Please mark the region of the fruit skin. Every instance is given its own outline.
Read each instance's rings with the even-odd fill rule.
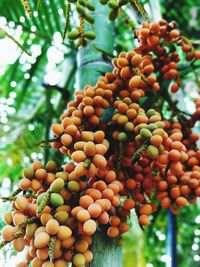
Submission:
[[[118,7],[118,5],[116,1],[112,0],[110,0],[108,3],[109,8],[114,9]]]
[[[55,193],[59,193],[64,187],[65,184],[63,179],[61,178],[56,178],[58,179],[54,180],[50,187],[50,191]]]
[[[56,207],[62,206],[64,204],[64,200],[62,196],[60,194],[56,193],[51,193],[50,198],[50,203]]]
[[[68,188],[70,192],[79,192],[80,190],[80,186],[78,182],[76,181],[71,181],[69,182],[68,183]]]
[[[69,217],[69,214],[65,211],[59,211],[55,213],[54,218],[61,224],[67,223],[66,222]]]
[[[31,181],[34,177],[34,171],[32,169],[28,168],[24,168],[23,172],[23,176],[26,178],[30,179]]]
[[[56,171],[57,167],[57,165],[55,161],[50,161],[46,164],[46,168],[47,172],[54,173]]]
[[[74,255],[73,260],[73,264],[76,266],[81,266],[85,264],[85,258],[83,254],[78,253]]]
[[[128,139],[128,135],[124,132],[121,132],[118,137],[118,140],[122,142],[124,142]]]
[[[157,147],[153,146],[154,145],[150,145],[147,147],[147,151],[146,149],[147,154],[151,159],[155,159],[158,155],[159,152]]]
[[[15,201],[15,205],[19,210],[23,212],[27,209],[28,203],[28,201],[25,197],[21,196],[22,197],[18,197]]]
[[[72,230],[67,226],[60,226],[58,231],[57,236],[59,239],[63,241],[64,240],[72,236]]]
[[[46,225],[46,229],[47,233],[51,234],[49,235],[54,235],[58,233],[59,229],[59,225],[58,221],[54,219],[50,219],[47,223]]]
[[[69,40],[73,40],[72,41],[77,39],[79,35],[79,31],[78,30],[74,30],[72,31],[67,34],[67,37]]]
[[[6,225],[2,230],[1,234],[3,239],[6,241],[9,241],[13,239],[16,231],[14,227],[10,225]]]
[[[107,231],[107,235],[111,238],[114,238],[118,236],[119,234],[119,229],[116,227],[110,226],[112,227],[109,227]]]
[[[143,128],[140,130],[140,135],[143,137],[141,138],[148,139],[152,137],[152,133],[147,129]]]
[[[50,238],[49,234],[45,232],[40,232],[42,233],[38,233],[34,240],[34,246],[37,248],[43,248],[47,246],[50,240]]]
[[[149,225],[150,221],[149,223],[149,217],[146,215],[140,215],[139,218],[139,223],[144,226],[145,226]]]
[[[84,32],[84,35],[83,33],[84,38],[89,39],[87,40],[92,40],[96,39],[96,34],[92,31],[86,31],[88,32]]]
[[[90,219],[86,221],[83,225],[83,230],[85,234],[89,235],[93,235],[95,233],[97,226],[96,222],[94,220]]]
[[[23,251],[24,247],[25,247],[25,243],[23,239],[24,238],[20,238],[13,240],[13,246],[15,250],[15,251],[19,252]]]
[[[13,219],[12,218],[12,213],[11,212],[7,212],[5,213],[4,214],[4,222],[7,224],[12,224]]]

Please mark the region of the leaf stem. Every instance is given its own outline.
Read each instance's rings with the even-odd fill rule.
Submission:
[[[16,44],[21,50],[27,54],[27,55],[32,56],[31,53],[26,50],[16,39],[5,30],[4,29],[0,27],[0,30],[4,32],[4,34]]]

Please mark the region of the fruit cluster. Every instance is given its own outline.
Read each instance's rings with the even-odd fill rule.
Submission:
[[[64,39],[68,29],[70,22],[70,18],[71,4],[75,5],[76,12],[78,13],[79,17],[79,27],[69,32],[68,32],[67,36],[69,40],[74,41],[78,40],[77,45],[78,46],[86,46],[89,41],[95,39],[96,37],[95,33],[91,30],[87,31],[84,30],[84,23],[86,22],[91,25],[95,24],[94,23],[94,15],[90,12],[94,12],[95,8],[94,4],[86,0],[68,0],[67,12],[66,17],[66,21],[63,38]]]
[[[57,266],[67,266],[67,262],[71,261],[76,266],[82,266],[86,263],[92,260],[92,252],[88,249],[92,240],[90,236],[96,228],[96,222],[92,219],[95,211],[96,212],[95,205],[101,206],[94,201],[92,197],[90,197],[92,205],[89,205],[87,214],[78,212],[82,206],[78,207],[79,201],[84,207],[88,202],[89,194],[79,200],[78,196],[78,192],[84,189],[85,185],[70,179],[70,173],[66,171],[58,171],[55,161],[49,161],[45,167],[39,162],[34,162],[31,168],[24,169],[22,181],[20,181],[19,188],[23,191],[23,195],[13,196],[12,201],[12,205],[13,211],[4,214],[4,220],[8,225],[3,228],[2,232],[2,236],[5,242],[13,241],[13,247],[18,252],[22,251],[26,245],[30,247],[26,255],[26,261],[31,262],[33,267],[40,266],[46,267]],[[73,169],[73,165],[69,163],[66,167],[69,171]],[[26,262],[18,264],[18,266],[27,266]],[[80,235],[79,224],[81,224],[83,229]]]
[[[95,85],[86,85],[83,90],[75,92],[75,99],[68,103],[67,110],[60,116],[61,122],[52,124],[52,130],[55,136],[52,143],[53,148],[68,156],[68,161],[60,170],[52,160],[45,167],[39,162],[33,163],[32,168],[25,169],[19,185],[19,190],[8,198],[12,203],[12,212],[5,213],[5,221],[8,225],[2,231],[3,242],[2,246],[13,240],[13,247],[18,251],[22,251],[25,245],[30,246],[25,262],[18,266],[26,266],[31,261],[33,267],[67,266],[68,262],[72,262],[74,266],[81,267],[91,261],[93,256],[90,247],[92,243],[92,237],[99,228],[104,230],[110,238],[115,238],[128,231],[129,227],[127,223],[131,210],[135,208],[141,227],[150,224],[150,214],[156,211],[156,206],[159,201],[162,208],[170,208],[175,215],[181,208],[189,203],[195,203],[196,198],[200,196],[200,152],[197,148],[198,135],[192,132],[192,128],[199,116],[199,104],[197,100],[197,110],[184,129],[178,115],[174,118],[166,121],[161,106],[157,102],[150,104],[151,108],[146,109],[145,98],[151,102],[152,97],[157,96],[159,89],[164,93],[159,96],[164,101],[168,102],[169,96],[164,80],[175,80],[171,88],[174,93],[179,89],[172,89],[179,80],[179,74],[177,66],[179,59],[178,53],[170,50],[172,42],[175,47],[184,43],[174,24],[162,20],[157,23],[144,23],[141,29],[136,33],[140,46],[128,52],[121,52],[119,56],[113,60],[113,71],[99,78]],[[192,55],[196,58],[199,52],[195,51]],[[17,195],[21,190],[24,195]]]
[[[180,75],[176,64],[180,61],[180,57],[177,51],[177,48],[180,46],[182,50],[185,54],[188,61],[200,59],[200,51],[196,51],[191,41],[186,38],[181,36],[179,31],[176,27],[176,22],[174,21],[170,23],[164,20],[160,20],[159,22],[155,22],[151,23],[144,22],[139,30],[135,32],[135,34],[139,41],[140,45],[136,50],[139,53],[143,55],[150,55],[154,58],[153,63],[155,70],[159,72],[161,79],[173,80],[173,84],[171,86],[171,92],[173,93],[177,92],[181,84]],[[175,52],[174,50],[172,45],[176,45]]]

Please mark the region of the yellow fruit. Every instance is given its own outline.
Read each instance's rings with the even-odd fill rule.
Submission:
[[[37,248],[43,248],[47,246],[49,244],[50,238],[49,234],[45,232],[40,232],[42,233],[37,234],[34,240],[34,246]]]
[[[58,231],[57,236],[60,240],[64,240],[70,237],[71,237],[72,233],[71,229],[67,226],[60,226]]]
[[[51,234],[49,235],[54,235],[58,233],[59,229],[59,225],[58,221],[54,219],[50,219],[47,223],[46,225],[46,229],[47,233]]]

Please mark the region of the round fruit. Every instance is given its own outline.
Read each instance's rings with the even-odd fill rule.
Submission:
[[[61,178],[56,178],[58,179],[54,180],[50,187],[50,191],[55,193],[59,193],[64,187],[65,184],[63,179]]]
[[[50,203],[56,207],[62,206],[64,204],[64,200],[62,196],[60,194],[56,193],[51,193],[50,199]]]

